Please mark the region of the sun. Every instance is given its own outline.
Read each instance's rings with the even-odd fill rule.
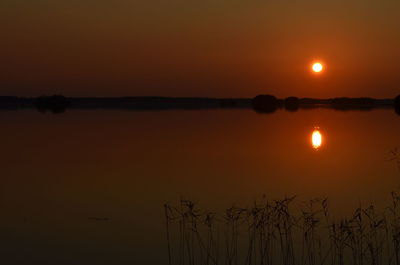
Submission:
[[[323,71],[324,67],[322,64],[323,63],[318,62],[315,62],[312,66],[312,71],[316,73],[319,73]]]

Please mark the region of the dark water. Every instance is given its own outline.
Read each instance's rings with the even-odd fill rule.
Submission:
[[[163,203],[176,202],[182,196],[190,198],[206,208],[218,211],[235,203],[245,205],[265,194],[272,198],[295,194],[305,199],[317,196],[328,196],[337,215],[345,215],[361,201],[384,205],[389,198],[389,192],[400,185],[400,174],[395,162],[390,160],[390,151],[400,144],[400,118],[391,110],[341,112],[327,109],[317,109],[294,112],[277,111],[273,114],[258,114],[250,110],[154,111],[69,111],[63,114],[40,114],[34,111],[13,111],[0,113],[1,168],[0,203],[0,258],[7,264],[167,264]],[[311,144],[311,135],[315,127],[319,127],[322,135],[322,146],[316,151]]]

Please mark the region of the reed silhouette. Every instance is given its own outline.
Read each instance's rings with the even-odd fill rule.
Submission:
[[[229,265],[292,265],[296,264],[309,265],[325,264],[334,265],[352,264],[357,265],[367,264],[376,265],[400,265],[400,194],[394,190],[390,195],[392,204],[380,211],[372,204],[355,208],[352,215],[346,218],[336,218],[330,213],[328,200],[324,198],[316,198],[296,206],[297,197],[285,197],[279,200],[269,200],[264,197],[249,207],[240,207],[234,206],[227,208],[225,212],[219,214],[202,210],[192,201],[182,198],[177,205],[164,204],[165,214],[167,246],[169,264],[210,265],[224,264]]]

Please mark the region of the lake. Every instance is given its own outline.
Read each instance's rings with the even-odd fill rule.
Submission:
[[[0,196],[1,261],[9,264],[167,264],[164,212],[163,203],[176,203],[182,198],[190,198],[204,208],[218,212],[232,205],[248,205],[265,194],[268,198],[280,198],[286,195],[298,195],[301,201],[316,197],[328,197],[336,216],[348,215],[359,203],[373,203],[383,208],[389,201],[391,191],[400,186],[400,171],[390,151],[400,145],[400,118],[391,108],[368,111],[338,111],[323,108],[293,112],[281,110],[271,114],[261,114],[249,109],[138,111],[100,110],[70,110],[62,114],[43,114],[32,110],[0,111],[1,157],[2,182]],[[317,128],[321,134],[322,142],[320,148],[314,148],[311,141],[313,131]]]

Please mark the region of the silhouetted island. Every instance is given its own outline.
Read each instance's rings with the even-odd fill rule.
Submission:
[[[376,108],[394,108],[397,113],[400,113],[400,95],[393,99],[377,99],[365,97],[355,98],[342,97],[326,99],[287,97],[286,99],[279,99],[272,95],[259,95],[253,98],[230,98],[172,97],[147,97],[143,96],[139,97],[67,97],[60,95],[52,95],[54,96],[28,97],[0,96],[0,110],[36,109],[42,112],[49,111],[55,113],[61,113],[68,109],[110,109],[133,110],[155,110],[178,109],[198,109],[235,108],[253,108],[256,112],[263,113],[272,113],[278,109],[283,108],[288,111],[296,111],[299,109],[324,108],[332,108],[338,110],[370,110]]]

